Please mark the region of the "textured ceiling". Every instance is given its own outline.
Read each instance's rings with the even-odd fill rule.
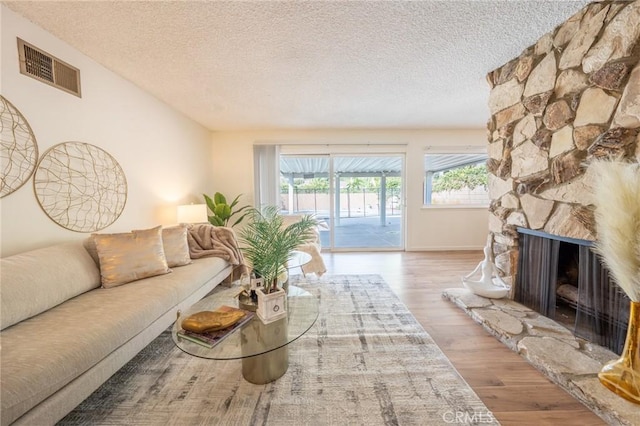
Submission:
[[[523,50],[584,6],[586,1],[495,0],[491,1],[452,1],[399,1],[239,2],[174,1],[114,2],[4,2],[10,8],[211,130],[258,129],[386,128],[390,129],[461,128],[484,127],[489,116],[487,105],[489,90],[485,77],[487,73],[520,54]]]

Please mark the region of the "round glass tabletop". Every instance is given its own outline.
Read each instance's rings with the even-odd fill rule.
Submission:
[[[181,313],[172,328],[172,337],[175,344],[183,351],[197,357],[219,360],[241,359],[263,354],[285,346],[296,340],[310,329],[317,319],[319,310],[318,298],[308,291],[296,286],[289,286],[287,301],[287,316],[281,319],[265,325],[256,315],[248,322],[232,332],[216,344],[212,349],[181,337],[178,333],[181,329],[180,325],[183,319],[194,313],[202,311],[212,311],[224,305],[238,308],[238,300],[236,296],[240,290],[238,285],[227,288],[215,288],[213,293],[196,303],[186,311]]]
[[[292,251],[286,264],[287,269],[291,269],[303,266],[308,263],[312,260],[312,256],[308,253],[297,250]]]

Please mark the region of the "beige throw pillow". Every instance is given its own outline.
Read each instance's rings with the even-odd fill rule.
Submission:
[[[164,252],[161,234],[163,228],[159,226],[148,230],[137,231],[129,233],[109,234],[92,234],[95,243],[100,263],[101,280],[103,288],[110,288],[141,279],[170,272]]]
[[[192,262],[190,257],[187,236],[187,227],[186,223],[181,225],[175,226],[162,229],[162,237],[165,255],[169,268],[186,265]]]

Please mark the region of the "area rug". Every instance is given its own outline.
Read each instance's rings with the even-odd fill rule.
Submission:
[[[315,325],[289,348],[289,369],[283,377],[266,385],[252,385],[242,378],[240,360],[218,361],[197,358],[184,353],[174,346],[168,329],[58,424],[67,425],[381,425],[498,424],[491,413],[461,377],[435,343],[379,275],[326,275],[321,278],[294,276],[291,282],[319,296],[320,313]]]

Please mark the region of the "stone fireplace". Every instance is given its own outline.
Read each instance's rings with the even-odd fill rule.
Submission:
[[[604,295],[612,285],[604,280],[580,271],[602,267],[589,246],[597,240],[591,195],[592,178],[589,168],[590,159],[615,156],[636,162],[640,160],[640,1],[605,1],[591,3],[524,51],[520,56],[488,74],[487,79],[491,88],[489,103],[491,117],[488,123],[488,159],[490,205],[489,226],[491,246],[496,265],[513,288],[511,298],[522,297],[527,286],[541,293],[530,297],[551,315],[566,308],[574,297],[574,315],[581,316],[578,295],[569,286],[558,291],[559,276],[553,276],[553,287],[543,290],[536,275],[526,276],[526,270],[548,273],[543,268],[566,263],[565,278],[575,272],[575,280],[590,280],[585,285],[602,308],[611,311],[625,304],[609,306],[609,299],[604,303]],[[534,259],[524,242],[543,237],[557,252],[544,262]],[[594,292],[595,284],[604,286],[601,292]],[[594,315],[611,316],[612,311]],[[572,266],[573,258],[581,260]]]

